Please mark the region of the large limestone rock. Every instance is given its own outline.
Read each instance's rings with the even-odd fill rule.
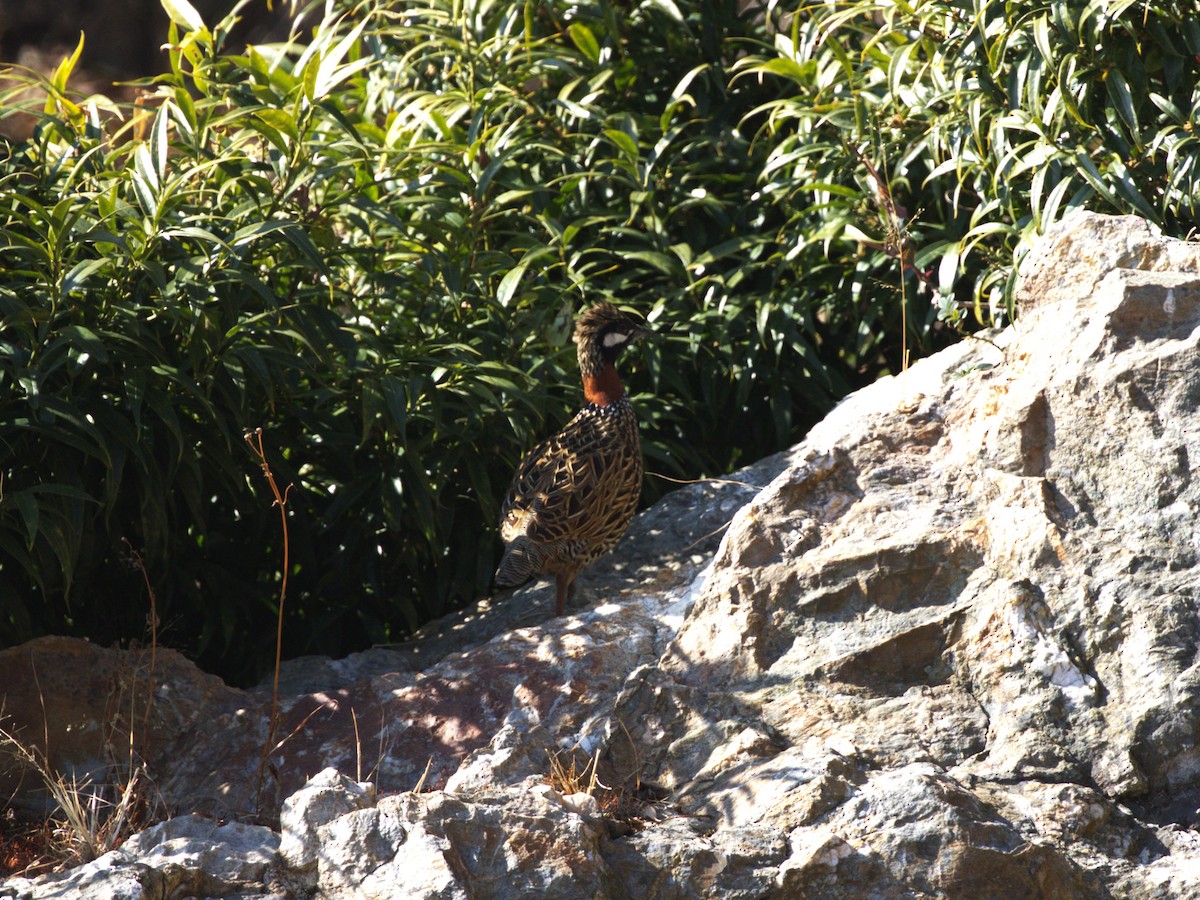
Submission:
[[[638,519],[625,545],[581,586],[591,606],[564,620],[538,619],[553,595],[543,585],[486,604],[406,647],[374,651],[347,663],[299,663],[287,676],[285,741],[270,754],[277,798],[256,801],[268,820],[281,809],[279,851],[265,871],[249,850],[213,877],[248,894],[245,877],[260,877],[258,891],[329,897],[555,897],[1072,898],[1200,896],[1200,723],[1196,570],[1200,492],[1190,459],[1200,457],[1200,245],[1165,240],[1143,222],[1076,213],[1025,260],[1021,320],[1007,331],[964,342],[852,396],[795,448],[726,484],[689,487]],[[204,744],[181,733],[156,765],[163,791],[179,806],[234,816],[257,774],[264,716],[246,703],[206,722]],[[152,836],[102,859],[113,884],[165,887]],[[52,896],[46,881],[0,886],[0,896]]]
[[[194,741],[196,724],[237,709],[246,699],[243,693],[225,685],[220,678],[202,672],[179,653],[165,648],[124,651],[100,647],[82,640],[48,636],[0,652],[0,727],[48,765],[50,770],[80,784],[109,785],[117,768],[124,779],[130,776],[130,757],[147,760],[181,737]],[[48,800],[42,780],[0,747],[0,796],[18,810],[41,814]]]
[[[1029,261],[1022,293],[1039,301],[1015,326],[988,341],[968,341],[862,393],[813,430],[786,471],[737,515],[687,621],[650,681],[614,710],[639,750],[637,773],[677,793],[683,806],[734,826],[775,817],[794,846],[781,884],[810,884],[812,849],[846,845],[917,894],[1004,891],[1030,884],[1048,896],[1095,896],[1099,885],[1137,884],[1193,822],[1200,797],[1196,561],[1200,491],[1190,460],[1199,456],[1200,247],[1162,239],[1142,222],[1080,214],[1065,222]],[[852,763],[865,784],[833,791],[842,805],[809,819],[808,786],[827,778],[830,752]],[[941,818],[934,850],[918,831]],[[1140,266],[1095,271],[1096,258]],[[616,766],[628,772],[629,755],[613,745]],[[1087,824],[1061,820],[1078,803]],[[893,816],[886,811],[897,791],[905,798]],[[903,852],[915,840],[926,852]]]
[[[187,897],[229,897],[262,894],[267,883],[272,881],[280,840],[279,835],[264,827],[237,823],[220,824],[197,816],[181,816],[153,826],[129,839],[120,849],[115,849],[80,867],[34,879],[14,878],[0,884],[0,896],[32,900],[43,897],[58,900],[162,900]]]

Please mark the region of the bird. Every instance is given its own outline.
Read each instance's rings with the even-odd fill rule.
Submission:
[[[585,403],[561,431],[533,447],[520,461],[501,508],[500,535],[506,546],[493,580],[496,588],[514,588],[542,575],[554,575],[556,582],[556,616],[564,616],[566,601],[574,596],[575,578],[583,569],[612,550],[629,525],[640,499],[643,463],[636,416],[614,364],[622,351],[647,335],[649,331],[610,302],[599,302],[579,314],[574,333]]]

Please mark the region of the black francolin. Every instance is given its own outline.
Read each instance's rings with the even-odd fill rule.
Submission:
[[[494,579],[497,588],[515,587],[543,574],[556,576],[556,615],[564,614],[566,600],[574,594],[574,581],[579,572],[614,547],[634,515],[640,495],[643,467],[636,418],[614,365],[620,351],[646,334],[645,329],[613,305],[604,301],[584,311],[578,319],[574,335],[586,403],[559,433],[534,447],[520,462],[502,507],[500,530],[506,548]]]

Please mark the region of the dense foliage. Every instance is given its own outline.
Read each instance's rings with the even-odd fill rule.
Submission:
[[[738,62],[739,73],[787,80],[793,90],[762,108],[773,149],[763,174],[766,193],[785,196],[795,212],[788,226],[812,257],[827,255],[827,243],[842,241],[841,269],[855,274],[838,286],[846,294],[871,293],[864,278],[881,277],[880,258],[861,249],[882,248],[931,290],[940,315],[956,321],[970,308],[981,323],[1011,316],[1014,265],[1032,238],[1071,207],[1144,216],[1174,235],[1187,236],[1200,218],[1200,144],[1194,132],[1200,112],[1200,20],[1191,4],[1167,2],[972,2],[854,2],[817,4],[776,19],[782,27],[770,51]]]
[[[625,362],[652,471],[683,477],[719,473],[790,443],[844,391],[940,341],[938,320],[1006,314],[1014,257],[1033,233],[1073,204],[1140,213],[1181,234],[1196,221],[1197,27],[1179,4],[851,3],[761,8],[731,0],[650,0],[638,6],[555,1],[320,4],[302,12],[286,46],[225,47],[232,19],[206,27],[185,1],[162,0],[174,19],[169,68],[130,110],[70,93],[71,59],[45,80],[35,136],[0,150],[0,643],[68,629],[104,640],[143,634],[148,603],[129,551],[145,562],[168,640],[230,677],[250,678],[268,656],[283,549],[278,517],[242,432],[261,426],[269,463],[289,494],[288,652],[334,652],[389,638],[485,592],[496,557],[496,503],[522,450],[566,419],[579,398],[569,324],[578,308],[605,297],[644,314],[665,336]],[[650,477],[647,498],[670,486]]]

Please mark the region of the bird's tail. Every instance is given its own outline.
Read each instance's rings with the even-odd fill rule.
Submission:
[[[528,582],[539,574],[540,555],[532,541],[524,535],[520,535],[508,544],[503,557],[495,573],[493,584],[495,588],[516,588]]]

